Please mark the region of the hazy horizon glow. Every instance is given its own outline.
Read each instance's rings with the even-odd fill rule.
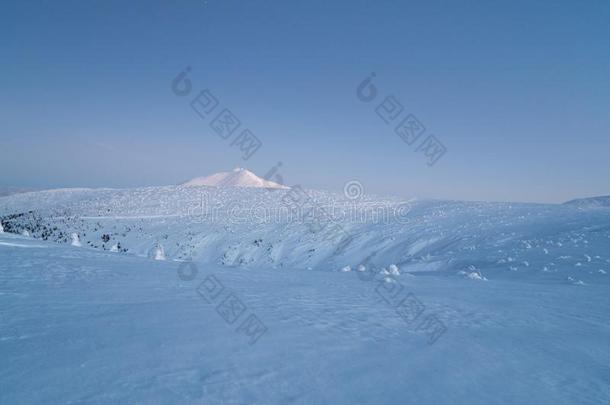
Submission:
[[[582,4],[567,1],[458,4],[315,0],[303,3],[280,1],[196,1],[173,4],[157,1],[112,1],[17,2],[2,5],[0,16],[3,92],[0,96],[0,186],[43,187],[125,187],[174,184],[242,165],[262,177],[280,162],[284,184],[340,191],[346,181],[357,179],[370,194],[495,201],[559,202],[575,198],[610,194],[610,23],[610,3],[596,0]],[[425,157],[401,140],[374,110],[390,94],[446,145],[447,153],[432,167],[427,166]],[[210,129],[213,116],[201,119],[188,103],[206,87],[219,99],[219,109],[228,108],[262,141],[262,147],[246,162],[237,148]],[[378,98],[368,105],[356,97],[356,87],[374,71]],[[178,97],[172,91],[172,80],[189,65],[192,88],[190,96]]]

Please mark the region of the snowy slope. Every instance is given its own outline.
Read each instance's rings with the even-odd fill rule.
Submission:
[[[607,284],[580,286],[490,279],[486,282],[434,276],[398,276],[402,284],[445,322],[448,332],[431,346],[424,335],[404,322],[376,291],[382,283],[361,280],[354,272],[280,271],[262,267],[251,271],[214,265],[200,266],[194,279],[186,281],[177,276],[177,263],[74,247],[2,233],[0,243],[0,404],[68,403],[225,404],[505,404],[601,404],[610,402],[610,346],[610,303]],[[241,298],[242,302],[266,324],[267,331],[253,346],[238,329],[239,321],[231,325],[195,291],[204,279],[213,275]]]
[[[236,168],[230,172],[222,172],[207,176],[194,178],[184,183],[185,186],[205,186],[228,187],[251,187],[277,189],[286,189],[287,187],[282,185],[259,177],[254,173],[243,168]]]
[[[354,268],[361,264],[384,267],[394,264],[408,272],[435,271],[446,275],[462,277],[475,273],[487,278],[524,279],[581,284],[607,283],[610,260],[610,210],[582,210],[573,206],[443,201],[404,201],[397,199],[370,197],[352,200],[338,194],[308,190],[311,200],[295,213],[284,204],[289,190],[268,190],[255,188],[170,186],[120,190],[56,190],[16,195],[0,199],[0,219],[6,231],[20,234],[25,231],[37,238],[72,244],[72,234],[76,233],[84,247],[111,250],[142,256],[151,256],[151,250],[160,244],[167,259],[192,260],[202,263],[228,266],[338,270],[348,265]],[[315,228],[318,224],[327,225],[322,229]]]

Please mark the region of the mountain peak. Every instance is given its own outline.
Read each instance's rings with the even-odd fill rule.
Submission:
[[[186,186],[204,186],[227,187],[247,187],[262,188],[287,189],[288,187],[265,179],[258,176],[254,173],[242,167],[235,167],[231,172],[221,172],[213,174],[209,176],[197,177],[190,180],[182,184]]]

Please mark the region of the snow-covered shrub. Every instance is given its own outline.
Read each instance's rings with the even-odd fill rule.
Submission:
[[[21,234],[22,234],[22,236],[30,237],[30,234],[28,230],[26,229],[24,229]]]
[[[479,271],[475,271],[468,274],[467,276],[469,279],[476,280],[487,281],[487,280]]]
[[[76,233],[72,233],[71,237],[72,239],[71,244],[72,246],[81,247],[82,245],[78,234]]]
[[[0,221],[0,234],[3,233],[4,233],[4,229],[2,224]]]
[[[389,273],[396,276],[400,275],[400,273],[399,269],[395,264],[391,264],[388,268]]]
[[[150,251],[149,254],[149,258],[151,258],[154,260],[166,260],[163,247],[161,244],[157,243]]]
[[[474,280],[487,281],[487,277],[486,279],[479,270],[471,271],[467,271],[461,270],[457,272],[457,274],[465,277],[466,278]],[[470,266],[469,265],[468,270],[471,270],[476,267],[473,266]]]
[[[115,244],[111,247],[110,251],[113,252],[118,252],[119,250],[119,248],[117,244]]]

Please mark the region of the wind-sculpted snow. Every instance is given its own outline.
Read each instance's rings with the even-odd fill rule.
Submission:
[[[20,234],[26,231],[34,237],[71,244],[73,232],[77,234],[82,246],[151,257],[151,249],[162,247],[164,260],[192,260],[229,266],[336,270],[365,263],[381,267],[395,264],[404,272],[432,271],[479,281],[496,278],[544,280],[582,285],[607,282],[610,269],[610,210],[584,210],[567,205],[405,200],[367,196],[354,200],[338,194],[307,189],[310,200],[297,210],[285,203],[289,191],[230,187],[192,187],[173,186],[132,189],[69,189],[20,194],[0,199],[0,213],[5,231]],[[321,230],[311,225],[311,217],[324,224]]]

